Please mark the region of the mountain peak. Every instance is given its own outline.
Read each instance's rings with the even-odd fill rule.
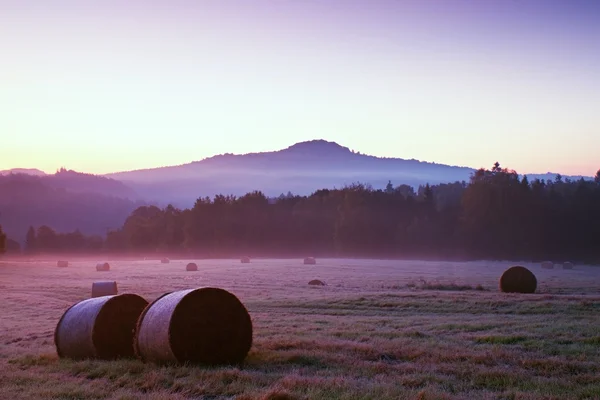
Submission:
[[[351,153],[350,149],[346,147],[342,146],[335,142],[332,142],[321,139],[317,139],[319,140],[315,140],[300,142],[295,144],[281,151],[286,153],[293,152],[318,154],[345,153]]]

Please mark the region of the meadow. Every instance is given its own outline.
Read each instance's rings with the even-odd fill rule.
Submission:
[[[539,264],[522,263],[538,276],[538,292],[532,295],[500,294],[497,279],[512,262],[445,262],[318,259],[316,265],[302,265],[301,259],[257,260],[242,265],[238,260],[192,260],[200,266],[198,272],[185,272],[186,261],[111,261],[111,272],[97,272],[94,265],[101,260],[75,261],[67,268],[56,268],[56,262],[0,262],[0,399],[236,399],[241,400],[318,399],[600,399],[600,268],[577,265],[574,270],[542,269]],[[151,301],[168,291],[205,286],[221,287],[234,293],[247,307],[254,324],[254,343],[243,367],[156,366],[136,360],[100,361],[75,361],[58,359],[52,337],[59,318],[69,306],[90,296],[92,281],[117,280],[120,293],[136,293]],[[308,286],[311,279],[321,279],[327,286]]]

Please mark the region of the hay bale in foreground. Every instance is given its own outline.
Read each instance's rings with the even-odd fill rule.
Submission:
[[[570,270],[574,268],[574,264],[572,262],[568,262],[568,261],[563,263],[563,269],[568,269]]]
[[[198,267],[196,263],[188,263],[186,266],[186,271],[198,271]]]
[[[507,293],[534,293],[537,287],[537,280],[534,274],[526,268],[521,266],[513,266],[503,273],[500,279],[500,291]]]
[[[91,297],[93,298],[105,296],[110,296],[117,295],[118,293],[117,285],[116,281],[101,281],[92,283],[92,293]]]
[[[323,281],[317,280],[312,280],[307,283],[310,285],[321,286],[325,286],[325,283]]]
[[[68,261],[59,261],[61,260],[57,261],[57,267],[68,267],[69,265]]]
[[[242,257],[241,259],[241,263],[246,264],[246,263],[250,263],[250,258],[248,257]]]
[[[161,261],[161,263],[166,264],[170,263],[170,262],[169,258],[162,258]]]
[[[223,289],[208,287],[166,293],[148,306],[139,318],[136,331],[135,346],[136,353],[141,360],[162,363],[189,363],[210,365],[237,364],[242,362],[251,348],[253,331],[251,318],[244,306],[235,295]]]
[[[541,267],[545,269],[553,269],[554,267],[554,263],[550,261],[545,261],[541,263]]]
[[[106,262],[104,263],[98,263],[96,266],[96,270],[99,271],[110,271],[110,264]]]
[[[316,259],[313,257],[308,257],[304,259],[304,264],[307,265],[316,265]]]
[[[77,359],[94,358],[106,360],[134,356],[134,331],[138,318],[148,304],[145,299],[135,294],[124,294],[113,296],[108,296],[84,300],[72,306],[63,314],[56,327],[54,335],[55,346],[59,357]]]

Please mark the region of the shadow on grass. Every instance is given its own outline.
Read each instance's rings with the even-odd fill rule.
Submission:
[[[488,291],[490,290],[485,288],[480,284],[475,286],[469,285],[462,285],[454,283],[450,283],[428,282],[422,279],[419,284],[413,282],[406,285],[406,287],[410,289],[421,290],[446,291]]]
[[[488,344],[495,344],[510,345],[520,343],[526,341],[528,337],[522,336],[483,336],[475,339],[475,343]]]

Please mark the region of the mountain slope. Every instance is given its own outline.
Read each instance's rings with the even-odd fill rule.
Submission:
[[[116,173],[105,176],[123,181],[146,199],[164,203],[169,202],[182,206],[190,206],[199,196],[212,196],[218,193],[240,195],[258,189],[270,196],[275,196],[290,191],[296,194],[308,194],[322,188],[340,187],[356,182],[366,183],[383,188],[390,179],[394,185],[405,184],[416,186],[427,183],[434,184],[458,181],[468,181],[473,168],[394,158],[383,158],[357,153],[336,143],[322,140],[315,140],[296,144],[279,151],[246,154],[242,155],[224,154],[183,165]],[[556,174],[533,174],[530,178],[553,179]],[[581,177],[570,177],[577,180]]]
[[[212,196],[219,193],[241,195],[254,190],[261,190],[271,197],[290,191],[297,194],[308,194],[322,188],[340,187],[356,182],[368,183],[376,187],[383,187],[390,180],[396,184],[407,184],[416,186],[420,184],[467,180],[474,169],[470,168],[444,165],[413,160],[382,158],[356,153],[336,143],[321,140],[298,143],[280,151],[246,154],[242,155],[224,154],[183,165],[116,173],[105,175],[111,178],[121,180],[145,198],[154,201],[170,201],[176,204],[188,206],[201,196]]]
[[[71,170],[61,169],[55,174],[51,175],[47,175],[41,178],[43,182],[51,187],[58,189],[63,189],[71,192],[84,193],[95,193],[103,195],[129,199],[134,200],[140,198],[136,192],[121,181],[97,175],[76,172]]]
[[[113,229],[120,227],[131,212],[142,203],[114,196],[91,192],[75,191],[68,190],[59,184],[53,187],[45,177],[37,177],[20,174],[14,174],[6,176],[0,176],[0,224],[10,238],[22,242],[29,226],[47,225],[59,232],[70,232],[78,229],[85,234],[104,234],[108,228]]]

